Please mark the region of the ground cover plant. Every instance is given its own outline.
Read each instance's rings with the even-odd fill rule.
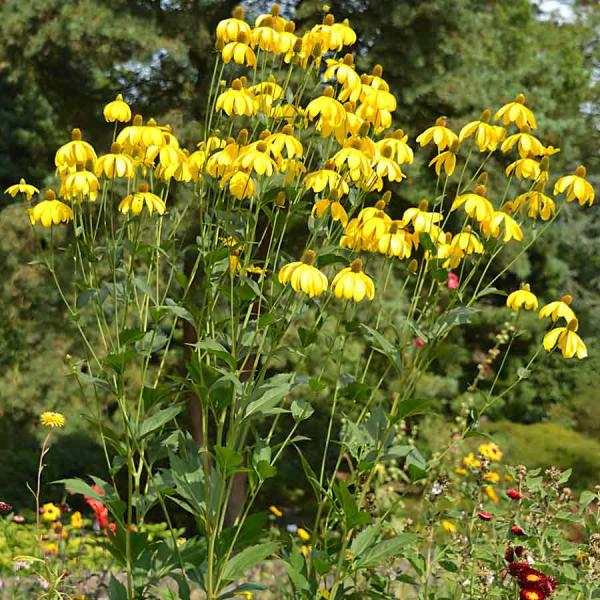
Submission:
[[[57,188],[41,191],[23,180],[6,191],[23,199],[36,243],[35,261],[54,282],[86,351],[69,361],[108,463],[108,478],[62,479],[68,503],[81,501],[93,517],[96,538],[113,573],[107,588],[110,598],[189,598],[198,587],[209,600],[234,597],[323,598],[593,598],[598,592],[598,490],[575,497],[566,485],[570,473],[551,468],[544,472],[500,465],[503,451],[479,429],[484,415],[556,352],[566,360],[587,358],[587,346],[578,334],[577,301],[570,296],[537,298],[534,280],[508,291],[497,288],[502,277],[576,201],[583,209],[595,201],[583,164],[565,174],[552,172],[553,157],[560,149],[546,144],[523,94],[453,131],[443,116],[412,141],[401,129],[390,129],[396,101],[378,64],[371,73],[358,73],[350,50],[357,37],[350,24],[325,11],[323,22],[300,34],[275,6],[250,26],[240,9],[217,26],[215,61],[202,138],[193,149],[182,148],[172,128],[134,114],[120,95],[102,113],[113,133],[109,151],[100,155],[79,128],[55,153]],[[467,389],[472,397],[434,455],[421,453],[413,427],[431,403],[417,393],[420,378],[438,359],[447,341],[490,304],[506,305],[507,322],[493,323],[494,339]],[[50,431],[40,454],[32,551],[10,557],[39,577],[42,598],[76,597],[79,592],[68,579],[64,560],[70,553],[64,510],[39,496],[45,463],[51,460],[51,441],[65,423],[63,414],[44,412],[40,423]],[[313,498],[309,517],[299,524],[286,522],[282,508],[256,504],[265,486],[291,454],[298,457]],[[526,335],[538,335],[535,352],[507,385],[499,383],[513,344]],[[311,432],[315,398],[329,398],[329,417],[322,437]],[[280,570],[275,586],[248,579],[251,568],[270,561]],[[424,199],[407,208],[397,199],[404,186],[414,186]],[[15,514],[5,505],[4,537],[15,535]],[[174,510],[187,512],[193,526],[181,530],[172,519]],[[418,173],[419,160],[436,173],[433,187]],[[67,256],[74,279],[64,277],[56,262]],[[104,418],[107,405],[119,415],[119,428]],[[532,313],[547,329],[541,334],[530,326]],[[348,361],[354,343],[368,348]],[[69,526],[74,529],[83,517],[74,511]]]

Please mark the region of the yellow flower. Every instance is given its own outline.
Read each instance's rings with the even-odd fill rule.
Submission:
[[[85,169],[83,163],[77,163],[76,171],[67,175],[61,184],[60,196],[67,199],[82,201],[84,197],[88,197],[92,202],[97,199],[99,187],[99,182],[95,174]]]
[[[505,126],[513,122],[520,127],[528,126],[534,130],[537,126],[533,112],[527,107],[524,105],[526,100],[524,95],[520,94],[515,99],[515,101],[508,103],[501,107],[495,114],[494,119],[499,121],[501,118]]]
[[[576,170],[574,175],[564,176],[557,181],[554,187],[554,195],[562,193],[567,190],[567,203],[577,199],[581,207],[587,202],[591,207],[595,198],[595,193],[593,188],[589,182],[585,179],[586,174],[586,170],[584,166],[579,166]]]
[[[159,127],[153,119],[148,120],[148,124],[144,125],[142,116],[138,114],[134,116],[132,125],[123,128],[115,140],[126,152],[131,153],[138,151],[145,155],[148,150],[154,147],[154,157],[158,151],[166,142],[165,137],[170,140],[175,140],[174,136],[170,135],[166,136],[163,128]]]
[[[468,472],[465,468],[461,467],[456,467],[458,468],[455,468],[454,472],[459,475],[464,476],[468,474]]]
[[[340,221],[345,228],[348,223],[348,216],[346,211],[340,202],[336,200],[325,199],[321,199],[316,201],[311,211],[311,216],[317,216],[317,218],[322,218],[329,209],[332,219],[335,221]]]
[[[52,503],[47,503],[42,506],[42,519],[47,522],[52,522],[56,521],[60,518],[61,514],[61,509]]]
[[[276,506],[272,505],[270,507],[269,505],[269,510],[272,514],[278,518],[282,517],[283,516],[283,512]]]
[[[489,108],[482,113],[481,120],[468,123],[461,129],[458,138],[460,142],[472,136],[473,136],[480,152],[490,151],[494,151],[500,141],[504,138],[506,131],[503,127],[491,125],[489,124],[490,114]]]
[[[439,153],[430,161],[429,166],[433,165],[437,175],[440,176],[442,168],[444,169],[446,176],[450,177],[454,172],[456,165],[456,154],[454,150],[447,150]]]
[[[452,248],[457,248],[463,251],[468,255],[475,253],[482,254],[484,249],[482,244],[475,233],[473,233],[468,227],[453,237],[450,243]]]
[[[554,301],[542,307],[539,312],[539,319],[550,317],[554,323],[560,318],[564,318],[567,322],[569,322],[577,318],[570,306],[572,302],[572,297],[569,295],[565,295],[558,301]]]
[[[42,426],[52,428],[60,428],[64,427],[65,423],[65,417],[60,413],[47,411],[40,414],[40,422]]]
[[[490,443],[481,444],[478,449],[479,454],[480,454],[492,462],[497,462],[501,461],[503,454],[499,447],[493,442],[488,442]]]
[[[446,532],[451,533],[456,533],[457,529],[457,528],[455,524],[448,520],[442,520],[440,523],[442,527]]]
[[[336,128],[343,124],[346,118],[346,112],[343,105],[333,97],[333,89],[330,87],[326,87],[322,96],[314,99],[308,104],[305,110],[307,117],[312,120],[318,117],[327,125],[331,128]]]
[[[343,179],[341,175],[332,169],[326,168],[306,174],[304,181],[305,189],[311,189],[316,193],[320,193],[327,187],[330,191],[339,190],[341,195],[349,194],[349,186]]]
[[[527,213],[530,218],[535,218],[539,215],[544,221],[549,219],[555,214],[556,208],[554,201],[543,193],[543,186],[536,183],[536,187],[533,191],[529,191],[519,195],[512,201],[507,201],[502,209],[514,214],[519,210],[523,212],[527,207]]]
[[[492,485],[487,485],[484,489],[486,494],[491,501],[495,504],[497,504],[500,502],[500,498]]]
[[[451,207],[452,212],[464,204],[465,212],[471,217],[480,222],[493,219],[494,209],[492,203],[483,195],[487,192],[485,186],[478,185],[473,193],[469,193],[456,197]]]
[[[500,475],[496,472],[492,471],[488,471],[484,476],[484,480],[492,482],[490,483],[498,483],[500,480]]]
[[[336,275],[332,283],[335,297],[339,299],[342,298],[356,302],[362,301],[366,296],[368,300],[373,300],[375,291],[373,281],[362,270],[362,262],[359,258],[352,262],[350,266],[344,269]]]
[[[293,129],[289,124],[283,127],[281,132],[272,134],[266,138],[265,142],[267,145],[268,150],[275,159],[283,156],[283,151],[285,148],[286,158],[302,157],[303,153],[303,148],[301,142],[293,136]]]
[[[128,104],[123,99],[123,95],[118,94],[115,100],[104,106],[103,113],[104,117],[107,122],[114,122],[116,121],[124,123],[131,121],[131,110]]]
[[[124,215],[131,211],[134,216],[138,216],[145,205],[151,215],[155,210],[159,215],[163,215],[166,209],[165,202],[155,194],[149,192],[149,186],[145,183],[141,183],[138,191],[127,196],[120,201],[118,208]]]
[[[65,144],[58,149],[55,156],[55,164],[60,173],[65,173],[74,168],[79,162],[85,165],[89,162],[94,166],[97,159],[95,151],[90,144],[82,140],[82,134],[80,129],[76,128],[72,130],[72,137],[71,141]]]
[[[507,177],[514,171],[516,176],[520,178],[536,180],[540,177],[541,172],[540,165],[537,161],[531,158],[521,158],[510,164],[505,171]]]
[[[427,129],[416,138],[416,141],[423,147],[433,141],[436,145],[439,152],[452,146],[452,144],[458,141],[458,136],[451,130],[447,126],[447,121],[444,117],[440,117],[436,121],[435,125]]]
[[[409,258],[412,252],[413,246],[416,248],[417,244],[417,239],[405,227],[406,223],[403,221],[392,221],[389,225],[388,231],[381,236],[377,243],[377,248],[378,252],[389,257],[395,256],[401,259]]]
[[[232,17],[221,21],[217,24],[216,33],[216,37],[218,41],[224,44],[236,40],[241,32],[248,34],[250,34],[251,29],[249,24],[243,21],[244,15],[244,11],[242,7],[236,7],[232,13]]]
[[[538,306],[538,299],[530,290],[529,284],[523,284],[521,289],[513,292],[507,297],[506,305],[513,310],[518,311],[522,306],[527,310],[537,310]]]
[[[481,466],[481,461],[476,458],[473,452],[471,452],[463,458],[463,464],[467,467],[471,468],[472,469],[479,469]]]
[[[366,154],[360,148],[360,144],[358,140],[351,140],[348,145],[337,152],[332,158],[333,163],[341,171],[346,170],[352,181],[370,181],[373,171],[370,162]]]
[[[303,544],[300,546],[300,550],[302,554],[305,558],[309,556],[311,550],[311,546]]]
[[[248,45],[249,37],[245,34],[240,34],[237,41],[231,42],[225,45],[222,51],[222,58],[224,63],[228,64],[232,60],[237,64],[243,65],[249,67],[254,67],[256,64],[256,56],[252,48]]]
[[[44,545],[44,550],[46,553],[53,554],[58,554],[59,550],[58,545],[55,543],[51,542]]]
[[[425,200],[420,202],[419,207],[412,207],[405,210],[402,217],[402,220],[408,222],[412,222],[415,232],[430,232],[435,228],[435,224],[441,222],[444,218],[442,213],[436,212],[427,212],[428,202]]]
[[[296,534],[297,532],[298,537],[304,542],[308,542],[311,538],[311,536],[306,530],[302,528],[298,528]]]
[[[30,201],[34,194],[38,194],[40,190],[34,186],[26,183],[25,179],[21,178],[18,184],[13,185],[8,187],[5,191],[9,195],[14,198],[19,192],[25,195],[27,200]]]
[[[228,116],[235,115],[244,115],[251,116],[256,113],[257,107],[251,94],[244,88],[240,79],[234,79],[231,85],[231,88],[220,94],[217,98],[215,109],[218,111],[223,110]]]
[[[321,295],[328,287],[328,281],[326,276],[313,265],[316,256],[315,252],[311,250],[307,250],[304,255],[302,261],[293,262],[283,266],[279,273],[279,282],[283,284],[291,283],[292,288],[296,292],[302,291],[312,297]]]
[[[512,135],[505,139],[501,146],[501,150],[506,153],[512,149],[516,143],[519,153],[522,158],[526,158],[529,156],[539,156],[545,154],[545,149],[542,143],[530,133],[530,128],[527,126],[522,126],[519,133]]]
[[[253,170],[259,175],[264,175],[271,176],[276,168],[276,164],[268,154],[268,148],[265,141],[261,141],[250,146],[242,152],[241,152],[235,161],[234,166],[238,165],[245,171]]]
[[[567,327],[560,327],[550,330],[544,337],[543,342],[543,346],[549,353],[556,345],[560,350],[565,358],[571,358],[575,356],[580,360],[588,356],[586,347],[584,343],[576,332],[578,328],[578,319],[573,319],[567,323]]]
[[[76,529],[81,529],[83,526],[83,521],[81,513],[78,510],[71,515],[70,523],[72,527]]]
[[[134,177],[134,170],[133,161],[129,155],[122,153],[121,145],[115,142],[111,146],[110,153],[104,155],[99,158],[96,164],[96,176],[104,175],[110,179],[125,177],[130,179]]]
[[[342,60],[327,59],[327,67],[323,76],[324,81],[336,80],[342,87],[339,98],[342,103],[348,100],[355,103],[359,98],[361,91],[361,78],[355,70],[354,61],[352,54],[346,54]]]
[[[271,16],[269,15],[263,20],[261,25],[256,27],[251,31],[250,36],[251,44],[256,47],[257,46],[262,50],[268,52],[281,53],[280,42],[280,36],[278,32],[271,27],[272,23]]]
[[[492,237],[497,238],[500,234],[500,225],[503,224],[504,228],[503,242],[507,242],[513,239],[517,241],[522,241],[524,236],[520,227],[514,219],[504,212],[500,211],[494,211],[491,219],[487,219],[481,222],[480,225],[481,232],[487,237]]]
[[[384,148],[389,146],[392,150],[391,158],[395,159],[401,166],[403,163],[412,164],[414,157],[413,151],[408,144],[408,136],[401,130],[396,130],[392,135],[392,137],[386,137],[376,143],[376,148],[379,153],[383,154]]]
[[[242,171],[238,171],[224,178],[221,183],[222,188],[228,180],[229,184],[229,190],[234,197],[240,200],[254,196],[256,192],[255,183],[250,175]]]
[[[48,228],[55,224],[71,222],[73,218],[73,212],[71,208],[65,204],[57,200],[53,190],[46,191],[45,199],[37,204],[32,208],[28,210],[29,219],[33,225],[39,220],[44,227]]]

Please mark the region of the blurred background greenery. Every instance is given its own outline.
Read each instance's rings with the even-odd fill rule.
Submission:
[[[53,184],[53,152],[68,139],[71,127],[80,127],[98,149],[106,148],[112,131],[101,120],[101,107],[120,91],[136,111],[170,125],[189,148],[201,138],[204,101],[214,62],[213,30],[238,2],[231,0],[38,0],[6,0],[0,4],[0,184],[2,190],[22,177],[39,186]],[[394,124],[405,129],[412,139],[441,115],[447,115],[451,126],[459,127],[487,107],[496,108],[522,91],[535,111],[543,141],[563,149],[552,161],[555,176],[585,163],[593,184],[600,182],[599,81],[600,3],[595,1],[517,0],[332,0],[327,3],[338,18],[349,17],[359,37],[355,51],[360,71],[380,63],[398,101]],[[105,474],[104,458],[91,426],[82,416],[88,404],[70,370],[70,357],[84,354],[51,282],[32,261],[34,244],[22,209],[5,196],[0,199],[0,468],[0,498],[21,508],[33,505],[25,483],[34,479],[40,441],[36,416],[43,410],[59,410],[69,416],[68,426],[54,446],[46,481],[88,473]],[[600,359],[598,352],[600,286],[599,219],[597,205],[585,210],[566,210],[557,224],[527,260],[518,261],[500,280],[498,287],[509,289],[528,279],[544,301],[571,292],[591,358],[575,365],[552,355],[495,408],[484,427],[496,435],[512,461],[574,468],[574,486],[585,486],[600,481]],[[446,343],[431,372],[419,384],[419,394],[434,399],[435,415],[418,420],[421,443],[431,452],[447,426],[471,399],[465,391],[508,315],[499,302],[487,304],[472,324]],[[395,202],[404,207],[427,195],[429,174],[423,159],[409,170],[409,180],[398,187]],[[269,490],[285,505],[301,497],[299,466],[292,456]],[[321,20],[324,2],[315,0],[287,0],[281,3],[284,16],[294,16],[300,30]],[[536,335],[520,338],[503,379],[509,381],[526,362],[543,332],[538,324]],[[316,418],[305,433],[318,440],[326,424],[330,398],[315,393]],[[268,10],[270,2],[244,1],[249,17]],[[359,344],[349,354],[347,371],[364,351]],[[386,300],[392,312],[400,300],[391,289]],[[47,485],[45,499],[57,499],[61,490]],[[62,262],[63,277],[69,277],[70,264]],[[108,420],[115,407],[101,406]],[[390,380],[383,394],[393,392],[394,382]]]

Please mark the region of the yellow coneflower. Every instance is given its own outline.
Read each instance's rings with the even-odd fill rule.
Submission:
[[[584,166],[580,165],[576,170],[574,175],[561,177],[556,183],[554,187],[554,195],[567,192],[566,202],[573,202],[576,198],[582,207],[586,202],[591,206],[595,198],[595,193],[593,187],[585,178],[586,174],[586,170]]]
[[[560,300],[551,302],[540,309],[539,314],[539,319],[550,317],[554,323],[560,318],[564,318],[567,322],[569,322],[577,318],[570,306],[572,302],[572,297],[569,295],[564,295]]]
[[[532,130],[537,127],[536,121],[532,111],[527,107],[525,105],[526,100],[524,94],[519,94],[514,101],[506,104],[497,111],[494,117],[496,121],[502,119],[505,126],[513,122],[520,127],[529,126]]]
[[[32,208],[27,211],[32,225],[40,221],[42,225],[47,228],[60,223],[66,223],[73,220],[73,211],[69,206],[56,199],[56,195],[52,190],[48,190],[45,195],[45,199],[37,204]]]
[[[311,250],[307,250],[304,254],[302,261],[293,262],[283,266],[279,273],[279,282],[283,284],[290,283],[294,291],[298,292],[301,291],[309,295],[311,298],[322,294],[328,287],[328,281],[326,276],[313,265],[316,256],[315,252]]]
[[[549,353],[556,345],[560,350],[565,358],[571,358],[575,356],[579,359],[588,357],[587,349],[584,343],[576,332],[578,328],[578,319],[573,319],[564,327],[560,327],[550,330],[544,337],[543,342],[543,346]]]
[[[452,146],[452,144],[458,141],[458,137],[452,130],[447,127],[447,121],[445,117],[441,117],[436,120],[435,125],[427,129],[416,138],[416,141],[423,147],[432,142],[437,146],[439,152],[440,152]]]
[[[166,209],[165,202],[159,197],[149,191],[149,186],[145,183],[141,183],[138,191],[125,197],[119,204],[118,209],[124,214],[131,212],[134,216],[138,216],[142,211],[145,205],[151,215],[155,210],[159,215],[163,215]]]
[[[531,292],[529,284],[523,284],[520,289],[511,293],[507,298],[506,305],[513,310],[517,311],[522,307],[528,310],[537,310],[538,306],[538,298]]]
[[[344,269],[336,275],[332,283],[335,297],[339,299],[343,298],[347,300],[352,300],[355,302],[361,302],[365,297],[371,301],[374,297],[375,289],[372,279],[362,271],[362,262],[359,258],[352,262],[350,266]]]
[[[103,113],[104,118],[108,122],[113,122],[117,121],[123,123],[129,122],[131,119],[131,110],[128,104],[123,99],[123,95],[118,94],[115,100],[104,106]]]
[[[14,198],[19,193],[24,194],[28,202],[31,200],[34,194],[38,194],[40,190],[34,186],[26,183],[25,179],[21,178],[19,183],[13,185],[8,187],[4,192]]]

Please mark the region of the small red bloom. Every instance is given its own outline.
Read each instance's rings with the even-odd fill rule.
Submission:
[[[96,499],[86,495],[84,495],[84,499],[94,512],[97,529],[104,529],[107,527],[111,528],[113,524],[109,524],[109,513],[107,508],[104,503]],[[92,489],[100,496],[104,495],[103,489],[96,485],[91,485]]]
[[[538,590],[534,589],[522,589],[520,593],[520,600],[542,600],[546,597],[543,593]]]
[[[514,560],[514,553],[513,549],[509,546],[506,550],[504,556],[504,557],[507,562],[513,562]]]
[[[509,498],[516,500],[522,499],[524,496],[522,493],[517,490],[510,488],[506,493]]]
[[[521,573],[531,570],[531,567],[528,562],[511,562],[508,566],[509,573],[514,576],[520,576]]]
[[[422,339],[419,337],[415,337],[414,339],[414,343],[415,347],[420,348],[424,347],[426,344],[426,342]]]
[[[512,527],[511,525],[511,531],[514,535],[519,536],[523,536],[524,534],[522,528],[517,525],[513,525]]]
[[[450,289],[457,289],[459,286],[459,280],[457,275],[451,272],[448,274],[447,283],[447,287]]]
[[[12,505],[6,502],[2,501],[0,501],[0,514],[3,515],[8,514],[12,509]]]
[[[490,521],[493,519],[493,515],[488,512],[484,511],[480,511],[479,513],[478,511],[478,516],[481,520],[486,521]]]
[[[523,546],[519,546],[515,547],[515,553],[517,557],[522,557],[524,553],[525,550]]]

